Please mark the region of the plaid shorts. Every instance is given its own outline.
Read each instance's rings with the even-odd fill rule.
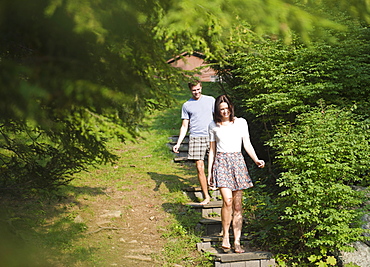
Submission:
[[[191,160],[204,160],[207,153],[209,149],[209,136],[195,137],[190,136],[189,141],[188,159]]]

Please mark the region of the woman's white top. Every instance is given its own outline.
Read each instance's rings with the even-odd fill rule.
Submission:
[[[246,120],[243,118],[235,118],[234,122],[230,122],[228,125],[222,126],[224,125],[216,124],[213,120],[209,125],[209,134],[210,142],[216,142],[216,146],[217,152],[241,152],[242,144],[242,137],[249,137],[248,125]]]

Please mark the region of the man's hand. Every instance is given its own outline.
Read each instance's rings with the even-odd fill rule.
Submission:
[[[177,144],[173,146],[173,152],[178,153],[179,153],[179,149],[180,145],[178,144]]]

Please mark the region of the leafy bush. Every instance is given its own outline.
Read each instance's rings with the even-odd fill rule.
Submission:
[[[218,64],[219,71],[227,85],[224,89],[226,93],[230,94],[238,107],[244,107],[244,113],[259,117],[259,122],[266,122],[269,128],[282,121],[294,121],[295,115],[307,111],[312,107],[317,106],[318,101],[322,99],[328,104],[350,107],[356,104],[357,108],[354,112],[367,116],[370,105],[367,97],[370,93],[370,46],[368,40],[370,36],[369,30],[353,23],[350,31],[342,35],[337,36],[338,42],[329,44],[321,41],[314,42],[310,48],[298,43],[288,46],[283,44],[278,40],[267,39],[262,42],[256,40],[246,48],[242,44],[246,38],[249,45],[251,36],[247,30],[242,36],[239,32],[235,33],[240,39],[239,44],[235,43],[230,48],[232,52],[222,59],[222,63]],[[240,50],[234,51],[237,46]]]
[[[4,124],[0,129],[0,134],[3,137],[0,142],[0,159],[1,165],[0,182],[0,186],[2,193],[10,193],[16,195],[34,193],[45,191],[52,191],[56,189],[61,185],[65,185],[70,181],[73,174],[85,169],[88,165],[101,162],[109,162],[118,158],[105,148],[105,138],[93,133],[91,128],[86,121],[84,126],[71,123],[67,118],[60,122],[58,129],[54,128],[53,130],[60,130],[55,135],[51,129],[47,131],[29,124],[11,123]]]
[[[309,112],[299,115],[294,125],[282,125],[273,139],[268,144],[277,150],[276,162],[284,169],[277,180],[277,184],[280,188],[280,193],[276,195],[266,193],[265,186],[257,182],[255,190],[247,193],[247,206],[256,206],[248,228],[260,245],[280,255],[290,255],[284,259],[298,263],[302,266],[310,266],[309,261],[329,259],[331,253],[350,249],[347,245],[356,240],[365,240],[359,219],[363,213],[362,204],[365,199],[363,192],[354,190],[351,184],[369,184],[369,167],[368,157],[370,150],[368,142],[370,135],[369,128],[364,124],[355,120],[355,116],[351,112],[328,106],[325,110],[317,108]]]
[[[363,209],[364,194],[353,189],[355,185],[366,186],[370,184],[368,155],[370,151],[369,142],[369,118],[370,104],[368,98],[370,87],[369,31],[356,23],[347,21],[350,31],[336,35],[338,43],[327,43],[317,40],[310,48],[295,42],[289,47],[272,38],[262,41],[256,40],[246,49],[242,44],[225,57],[219,65],[219,73],[225,77],[224,91],[231,96],[238,107],[238,116],[244,116],[248,119],[252,137],[259,136],[260,143],[264,143],[266,147],[257,146],[257,154],[266,156],[268,174],[261,172],[254,174],[255,188],[246,192],[246,213],[250,219],[247,230],[258,245],[277,253],[281,264],[304,266],[318,265],[323,266],[336,265],[333,253],[350,248],[346,246],[351,242],[364,239],[359,222]],[[250,35],[246,29],[245,35]],[[234,43],[231,48],[238,46]]]

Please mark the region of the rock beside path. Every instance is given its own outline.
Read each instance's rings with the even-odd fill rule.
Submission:
[[[351,245],[355,248],[355,252],[341,252],[340,254],[340,258],[341,260],[343,265],[352,263],[357,265],[361,267],[370,267],[370,242],[368,241],[362,242],[358,241],[354,243]],[[366,214],[362,217],[363,223],[363,224],[362,228],[365,229],[369,230],[370,228],[370,213]],[[353,187],[354,190],[366,191],[369,189],[362,187]],[[369,237],[369,234],[365,233],[365,236]],[[364,205],[368,205],[370,203],[364,203]]]

